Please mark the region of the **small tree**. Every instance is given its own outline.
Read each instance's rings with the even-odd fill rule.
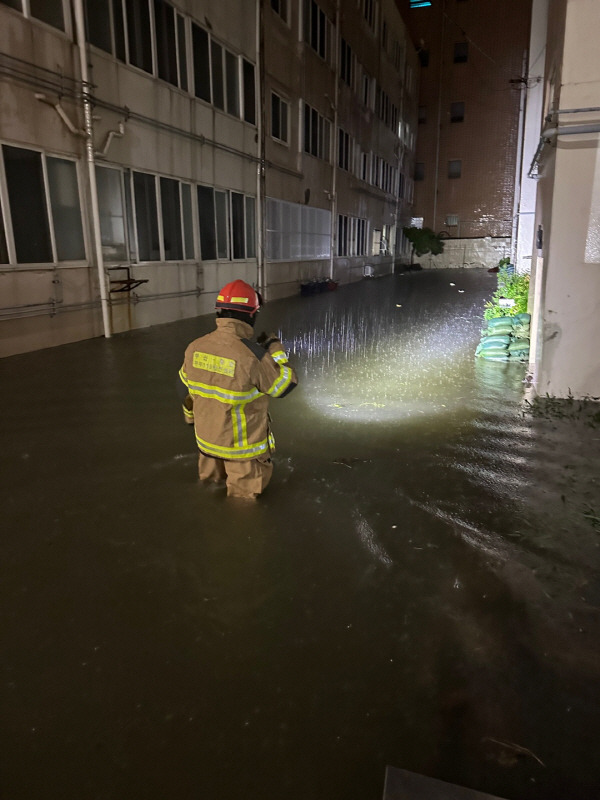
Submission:
[[[422,228],[414,227],[404,227],[402,231],[411,244],[411,265],[413,264],[415,254],[418,256],[424,255],[430,252],[434,255],[443,253],[444,243],[440,236],[431,229],[427,227]]]

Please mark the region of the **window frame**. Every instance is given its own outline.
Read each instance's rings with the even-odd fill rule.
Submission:
[[[271,90],[271,136],[277,143],[289,146],[290,120],[290,110],[291,106],[289,102],[282,97],[278,92]],[[279,133],[283,127],[281,110],[283,106],[285,109],[285,137],[276,135],[274,131],[273,103],[276,99],[279,106]]]
[[[448,179],[453,180],[462,178],[462,159],[449,159],[448,162],[447,175]],[[458,168],[451,166],[458,164]]]
[[[0,214],[2,214],[7,253],[9,261],[3,266],[21,270],[56,265],[63,267],[71,265],[84,265],[89,263],[89,255],[90,249],[86,221],[82,178],[80,160],[72,156],[44,150],[38,147],[29,147],[0,140]],[[25,150],[39,155],[40,160],[42,187],[41,197],[44,203],[51,261],[18,261],[18,257],[13,219],[4,158],[4,146],[19,150]],[[75,165],[75,177],[79,206],[79,214],[84,255],[81,259],[58,259],[57,235],[54,221],[55,211],[52,201],[47,163],[48,158],[68,162]]]

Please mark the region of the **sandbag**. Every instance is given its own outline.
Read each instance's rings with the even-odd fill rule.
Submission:
[[[508,350],[511,352],[517,352],[523,350],[529,351],[530,347],[530,339],[521,339],[517,338],[512,340],[508,346]]]
[[[485,360],[492,361],[509,361],[509,354],[505,351],[504,355],[494,355],[485,351],[480,354],[480,357]]]
[[[513,317],[506,316],[502,317],[493,318],[488,320],[488,328],[495,328],[498,326],[508,326],[512,328],[513,324]]]
[[[498,347],[491,347],[486,349],[482,348],[478,348],[478,351],[476,351],[476,355],[483,357],[488,357],[501,356],[508,357],[509,353],[508,348]]]
[[[498,325],[493,327],[489,327],[482,332],[485,335],[504,335],[507,333],[512,333],[513,329],[512,324],[503,323],[502,325]]]
[[[515,316],[515,320],[516,320],[520,323],[525,324],[529,324],[531,320],[531,316],[529,313],[523,312],[516,315]]]
[[[485,348],[497,346],[508,346],[511,341],[511,336],[507,334],[508,335],[496,335],[492,334],[487,336],[481,340],[481,346]]]

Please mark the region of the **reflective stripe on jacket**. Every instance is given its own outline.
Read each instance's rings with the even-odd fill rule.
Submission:
[[[197,443],[200,450],[207,455],[224,459],[252,459],[267,453],[274,448],[268,425],[268,397],[283,397],[297,385],[296,373],[289,365],[280,341],[274,341],[266,352],[260,345],[249,341],[254,332],[250,325],[233,318],[218,318],[216,330],[194,341],[187,347],[180,375],[192,401],[192,409]],[[185,412],[187,417],[190,413],[189,400]]]

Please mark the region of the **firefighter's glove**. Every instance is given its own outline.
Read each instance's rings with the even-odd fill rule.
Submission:
[[[279,340],[279,336],[273,332],[267,333],[263,331],[258,337],[256,341],[268,351],[270,346],[275,342]]]

